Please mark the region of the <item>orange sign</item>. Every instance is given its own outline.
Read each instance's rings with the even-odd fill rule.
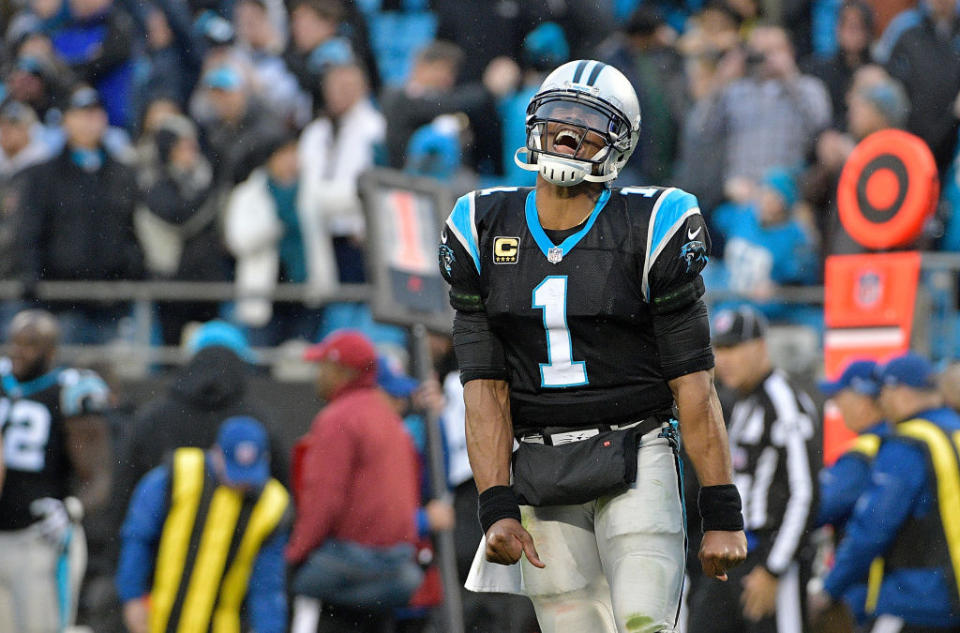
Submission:
[[[918,252],[832,256],[827,258],[825,276],[825,371],[828,379],[835,380],[850,362],[860,359],[871,359],[881,362],[909,350],[921,258]],[[824,414],[824,462],[829,465],[845,450],[855,435],[844,426],[837,410],[828,401]]]
[[[869,249],[884,249],[909,246],[920,234],[927,219],[935,210],[939,189],[937,169],[932,153],[923,140],[902,130],[888,129],[872,134],[858,144],[845,163],[838,186],[837,199],[840,220],[851,237]]]

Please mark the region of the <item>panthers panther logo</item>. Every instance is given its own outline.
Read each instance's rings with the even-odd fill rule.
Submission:
[[[455,260],[453,250],[445,244],[442,244],[439,249],[439,260],[443,271],[448,279],[452,276],[452,266]]]
[[[696,265],[698,271],[706,265],[709,260],[704,242],[699,240],[695,240],[686,243],[681,247],[680,254],[680,258],[686,262],[686,273],[690,273]]]

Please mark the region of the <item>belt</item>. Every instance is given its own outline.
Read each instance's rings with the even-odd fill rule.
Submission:
[[[541,432],[524,435],[517,438],[521,442],[556,446],[586,440],[603,432],[616,431],[636,428],[639,434],[643,435],[658,428],[670,418],[668,416],[654,415],[647,418],[626,424],[602,425],[597,425],[589,427],[571,428],[555,428],[547,427]]]

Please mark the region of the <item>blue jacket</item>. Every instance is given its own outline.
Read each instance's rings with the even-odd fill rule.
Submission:
[[[875,453],[866,452],[856,444],[841,455],[832,466],[821,471],[819,477],[820,491],[818,512],[815,526],[832,525],[836,534],[843,534],[859,498],[869,488],[871,468]],[[865,577],[845,591],[843,597],[857,621],[861,623],[866,620],[865,604],[867,589]],[[860,436],[861,441],[868,435],[886,437],[889,433],[889,427],[886,422],[882,422],[866,430]]]
[[[936,510],[937,496],[936,480],[928,464],[927,452],[924,447],[894,433],[885,439],[875,459],[869,487],[856,505],[844,538],[837,549],[835,566],[826,579],[824,589],[836,600],[868,575],[873,560],[888,553],[895,544],[901,529],[909,519],[922,519]],[[875,613],[895,615],[911,625],[943,627],[960,626],[960,613],[954,610],[957,597],[952,583],[949,559],[939,567],[899,567],[885,572],[877,600]],[[941,408],[922,412],[913,417],[931,421],[951,436],[960,430],[960,417],[950,409]],[[923,551],[923,544],[917,543],[917,551]]]
[[[874,455],[869,455],[859,450],[854,446],[839,457],[831,467],[823,469],[819,475],[820,492],[816,526],[831,525],[838,531],[842,531],[853,513],[856,502],[867,489],[870,481],[871,467]],[[866,430],[859,436],[874,435],[884,438],[889,434],[889,428],[886,422],[881,422]]]
[[[153,469],[142,478],[131,498],[127,515],[121,530],[122,545],[115,582],[120,601],[124,602],[142,597],[150,593],[157,550],[169,507],[170,469],[166,464]],[[287,602],[285,588],[285,563],[283,554],[289,535],[286,528],[276,531],[262,546],[254,562],[246,598],[247,612],[252,629],[259,633],[285,633],[287,621]]]

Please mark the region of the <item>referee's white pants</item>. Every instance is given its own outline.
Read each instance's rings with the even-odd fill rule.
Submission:
[[[545,569],[534,568],[523,556],[519,565],[503,566],[485,561],[485,543],[481,543],[466,584],[469,590],[520,593],[531,597],[543,633],[651,633],[675,630],[684,572],[685,538],[676,457],[667,439],[659,438],[659,429],[644,435],[638,458],[637,484],[620,495],[606,496],[581,505],[541,507],[521,506],[522,523],[532,536]]]
[[[73,524],[68,545],[62,549],[45,540],[35,526],[16,531],[0,531],[0,633],[57,633],[72,625],[76,615],[78,593],[86,567],[86,543],[82,527]]]

